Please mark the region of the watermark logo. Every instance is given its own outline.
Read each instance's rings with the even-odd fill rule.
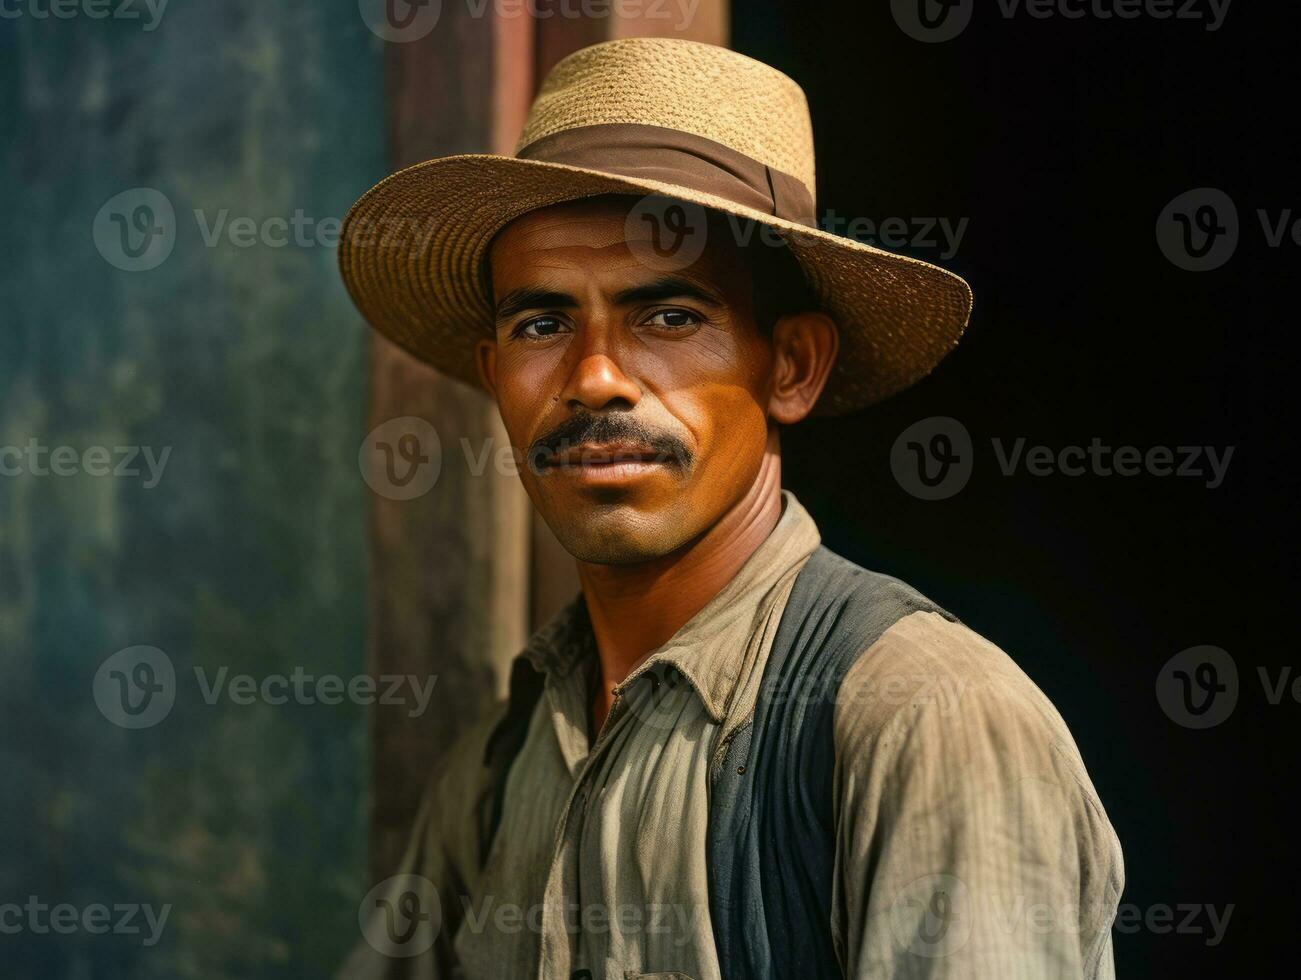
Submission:
[[[476,935],[488,933],[504,936],[526,933],[543,934],[548,919],[558,918],[560,927],[570,936],[609,934],[616,931],[624,937],[640,934],[654,935],[660,948],[685,946],[708,929],[709,905],[656,903],[642,904],[628,902],[615,904],[567,901],[525,905],[500,901],[490,894],[473,903],[468,896],[461,896],[460,902],[463,915],[460,928]],[[571,980],[580,976],[593,977],[589,970],[573,973]]]
[[[1238,208],[1229,194],[1215,188],[1199,188],[1180,194],[1163,209],[1157,219],[1156,236],[1159,247],[1168,260],[1178,268],[1192,272],[1205,272],[1220,268],[1234,257],[1245,229],[1240,224]],[[1295,217],[1291,207],[1276,210],[1257,208],[1255,212],[1265,246],[1271,249],[1280,249],[1286,244],[1301,246],[1301,217]]]
[[[199,232],[206,247],[215,248],[222,243],[223,238],[235,248],[246,249],[261,246],[272,248],[333,248],[337,247],[342,223],[338,217],[315,218],[306,214],[301,208],[295,209],[291,216],[272,216],[258,220],[248,215],[241,215],[231,218],[230,208],[222,208],[212,213],[196,208],[193,212]]]
[[[631,21],[662,21],[675,32],[685,31],[694,20],[701,0],[464,0],[465,16],[477,21],[489,16],[497,19],[510,20],[526,16],[538,22],[555,18],[588,21],[613,19]],[[428,35],[438,25],[443,9],[443,0],[359,0],[360,14],[370,30],[386,42],[405,43],[418,40]]]
[[[923,500],[940,500],[954,496],[965,487],[970,478],[974,463],[974,452],[970,434],[963,424],[951,417],[931,417],[912,424],[899,435],[892,448],[890,458],[891,468],[897,482],[909,494]]]
[[[93,682],[93,694],[96,705],[107,720],[125,729],[142,729],[152,727],[166,718],[174,705],[176,693],[176,678],[172,661],[163,651],[155,647],[142,645],[126,648],[113,654],[100,665]]]
[[[131,903],[104,904],[95,902],[82,907],[67,903],[49,905],[32,894],[22,906],[15,902],[0,904],[0,934],[13,935],[24,933],[70,935],[82,932],[91,935],[143,935],[141,946],[152,947],[159,942],[172,908],[171,903],[156,909],[151,904]]]
[[[895,938],[901,949],[925,958],[937,958],[950,955],[963,947],[970,937],[972,927],[970,901],[965,884],[956,876],[942,873],[923,876],[905,885],[891,909],[891,924]]]
[[[1144,449],[1131,445],[1111,446],[1095,435],[1088,444],[1056,446],[1029,443],[1024,436],[1006,442],[997,436],[990,439],[990,448],[1000,474],[1008,479],[1022,474],[1036,478],[1055,477],[1130,477],[1143,476],[1200,480],[1209,491],[1223,486],[1236,447],[1155,445]],[[923,500],[940,500],[953,496],[966,486],[974,465],[973,443],[964,425],[949,417],[932,417],[910,425],[897,438],[891,452],[891,466],[897,482],[908,494]]]
[[[1239,693],[1238,671],[1234,659],[1222,648],[1207,645],[1190,648],[1178,653],[1167,662],[1158,674],[1156,692],[1158,703],[1169,718],[1181,726],[1192,729],[1208,729],[1228,719],[1237,704]]]
[[[1227,193],[1214,188],[1199,188],[1180,194],[1163,209],[1157,220],[1156,234],[1159,247],[1172,264],[1185,271],[1202,272],[1220,268],[1232,258],[1238,247],[1240,235],[1239,218],[1236,206]]]
[[[1178,725],[1191,729],[1206,729],[1217,726],[1229,718],[1237,706],[1241,691],[1237,663],[1228,652],[1218,647],[1206,645],[1187,649],[1173,656],[1159,672],[1156,683],[1157,700],[1165,714]],[[1292,665],[1284,665],[1273,671],[1265,665],[1256,665],[1256,673],[1266,705],[1278,708],[1287,697],[1295,704],[1301,704],[1301,675],[1294,676]]]
[[[198,237],[186,241],[210,249],[336,249],[340,243],[345,221],[336,215],[312,215],[300,207],[284,213],[243,213],[229,207],[196,207],[177,216],[165,195],[152,188],[137,188],[115,196],[101,208],[92,228],[97,249],[113,266],[131,271],[148,271],[161,265],[172,254],[179,234],[190,232],[189,221],[192,216]],[[729,230],[738,246],[788,247],[787,233],[763,221],[731,214],[711,229],[706,210],[697,204],[652,194],[639,200],[627,215],[625,231],[630,250],[642,264],[656,271],[673,272],[689,267],[703,254],[710,231]],[[852,217],[829,209],[816,220],[816,226],[827,233],[884,249],[930,252],[943,262],[957,256],[970,224],[969,217],[925,216]],[[435,216],[404,214],[353,217],[347,227],[348,240],[354,247],[415,252],[427,247],[438,230]]]
[[[442,924],[441,904],[436,887],[426,878],[413,874],[404,874],[391,877],[379,883],[363,898],[358,911],[358,919],[363,937],[370,946],[382,955],[395,958],[407,958],[423,954],[433,946]]]
[[[119,193],[106,201],[96,214],[92,226],[92,236],[96,247],[103,258],[116,268],[130,272],[148,271],[158,267],[170,256],[176,241],[176,216],[170,200],[160,191],[147,187],[137,187]]]
[[[708,219],[704,208],[692,203],[655,195],[642,198],[629,212],[625,226],[625,236],[631,253],[642,265],[659,272],[673,272],[688,268],[700,258],[706,247],[708,232]]]
[[[970,223],[970,217],[951,218],[947,216],[893,216],[877,221],[864,217],[851,218],[839,215],[834,209],[828,209],[818,226],[830,234],[851,238],[862,243],[893,250],[908,248],[935,252],[941,260],[950,260],[957,255]]]
[[[1007,444],[997,437],[990,442],[1002,476],[1012,477],[1022,470],[1033,477],[1067,476],[1132,477],[1142,474],[1158,477],[1192,478],[1202,480],[1207,489],[1215,490],[1223,484],[1236,447],[1194,446],[1152,446],[1145,451],[1135,446],[1110,446],[1095,436],[1088,445],[1069,445],[1058,448],[1042,445],[1029,445],[1023,436]]]
[[[1208,903],[1158,903],[1144,908],[1131,903],[1118,906],[1113,925],[1115,931],[1122,934],[1133,934],[1143,931],[1158,935],[1171,934],[1205,936],[1204,946],[1211,948],[1218,946],[1222,941],[1229,921],[1236,906],[1231,903],[1221,907]]]
[[[358,456],[358,464],[364,480],[374,492],[390,500],[410,500],[424,495],[435,485],[441,471],[442,461],[441,442],[435,428],[424,419],[409,416],[389,420],[371,431],[361,445]]]
[[[144,475],[143,489],[152,489],[158,485],[172,450],[172,446],[164,446],[158,454],[151,446],[91,446],[82,451],[67,445],[48,447],[32,437],[25,446],[0,446],[0,476],[15,477],[20,475],[69,477],[82,473],[94,477],[137,478]],[[148,474],[143,473],[137,462],[138,457],[145,465]]]
[[[694,204],[652,195],[630,210],[624,233],[630,247],[643,264],[660,271],[674,271],[689,266],[703,253],[710,228],[703,208]],[[957,256],[970,224],[970,218],[942,216],[890,216],[878,219],[844,215],[828,208],[815,222],[819,229],[829,234],[888,250],[910,249],[933,252],[940,260],[947,261]],[[790,244],[785,231],[758,219],[727,214],[722,216],[735,243],[743,248],[756,244],[771,248],[785,248]]]
[[[272,673],[259,678],[246,674],[232,674],[226,665],[211,673],[201,666],[195,666],[192,671],[204,705],[215,706],[223,699],[238,707],[260,704],[279,706],[291,703],[304,706],[350,704],[405,708],[408,717],[418,717],[427,712],[437,680],[437,675],[394,674],[341,676],[336,674],[315,675],[296,665],[290,673]],[[93,696],[100,711],[109,721],[126,729],[142,729],[158,725],[171,713],[178,691],[178,680],[171,660],[162,650],[147,646],[136,646],[115,653],[100,666],[94,679]]]
[[[962,952],[973,934],[1004,934],[1016,944],[1035,943],[1043,936],[1078,937],[1083,930],[1110,927],[1125,935],[1146,930],[1154,934],[1176,934],[1202,937],[1207,948],[1221,944],[1235,905],[1218,906],[1201,903],[1157,903],[1147,907],[1104,900],[1086,903],[1047,899],[1047,890],[1010,893],[973,890],[953,874],[930,874],[907,884],[889,910],[894,937],[901,949],[926,959],[959,955],[965,968],[956,975],[978,975],[975,962],[966,962],[980,951]],[[1064,846],[1072,844],[1064,833]]]
[[[915,40],[927,43],[942,43],[958,37],[967,27],[971,19],[975,0],[891,0],[892,12],[897,25],[907,35]]]
[[[204,703],[213,707],[224,697],[237,707],[260,703],[276,706],[292,703],[299,705],[338,705],[346,701],[357,705],[407,706],[407,717],[420,717],[430,704],[437,676],[390,674],[377,675],[359,674],[346,679],[336,674],[313,675],[298,665],[289,674],[273,673],[259,679],[248,674],[230,674],[228,667],[222,666],[211,676],[201,667],[195,666],[194,672]]]
[[[1009,20],[1022,16],[1036,20],[1056,19],[1074,21],[1089,19],[1099,21],[1148,19],[1157,21],[1176,20],[1202,24],[1206,32],[1214,33],[1222,27],[1233,0],[998,0],[982,9],[995,8],[1002,19]],[[951,40],[962,34],[970,23],[975,0],[892,0],[892,11],[897,25],[909,38],[926,43],[939,43]]]
[[[442,14],[443,0],[359,0],[359,11],[368,28],[383,41],[393,43],[407,43],[419,40],[430,34],[438,24]]]
[[[65,20],[81,17],[93,20],[113,19],[118,20],[143,20],[142,30],[147,33],[156,30],[170,0],[0,0],[0,19],[13,19],[25,17],[35,20],[46,20],[51,18]]]

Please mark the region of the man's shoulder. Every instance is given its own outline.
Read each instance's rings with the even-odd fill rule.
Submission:
[[[1051,700],[1004,650],[896,579],[863,570],[833,554],[842,584],[859,583],[837,601],[847,609],[859,603],[888,624],[878,631],[849,631],[853,638],[833,695],[836,754],[842,765],[855,757],[879,766],[889,757],[892,766],[921,766],[949,771],[965,769],[971,778],[980,779],[980,770],[1020,769],[1023,775],[1042,775],[1073,783],[1100,817],[1101,807],[1072,733]],[[892,607],[883,616],[881,606]]]
[[[489,704],[475,715],[443,748],[425,778],[425,792],[428,799],[441,800],[444,807],[450,799],[471,806],[486,790],[487,769],[485,762],[494,732],[498,729],[506,710],[504,702],[497,701]]]
[[[801,569],[785,606],[774,647],[779,655],[774,667],[785,672],[812,672],[826,680],[840,678],[864,652],[897,624],[917,612],[930,612],[948,620],[953,618],[933,602],[899,579],[866,569],[820,545]]]
[[[903,708],[914,714],[925,706],[955,717],[966,702],[968,714],[1038,729],[1075,749],[1063,719],[1043,692],[1007,653],[911,586],[895,577],[868,570],[822,547],[805,566],[812,574],[795,617],[823,624],[822,644],[836,662],[834,676],[837,715],[853,713],[861,716],[854,728],[886,726]]]
[[[1108,949],[1107,932],[1125,883],[1122,849],[1067,725],[1050,700],[1006,652],[896,579],[840,568],[841,584],[859,583],[831,601],[836,607],[895,605],[888,626],[866,637],[850,629],[856,643],[832,699],[835,818],[842,861],[868,875],[886,908],[901,895],[911,902],[919,883],[952,882],[980,900],[965,910],[973,934],[1000,939],[1007,908],[1022,900],[1073,914],[1062,922],[1080,934],[1081,974],[1095,977]],[[1044,943],[1048,936],[1016,933],[1016,942]],[[883,946],[881,963],[891,961]]]
[[[838,714],[861,713],[858,727],[880,728],[899,721],[898,714],[919,714],[925,708],[957,723],[969,724],[978,719],[984,724],[1038,731],[1055,742],[1066,742],[1075,753],[1066,724],[1047,696],[1003,649],[961,622],[936,610],[918,609],[900,617],[856,653],[842,677],[836,699]]]
[[[810,557],[798,577],[792,598],[822,615],[829,613],[837,617],[836,626],[841,633],[868,630],[879,634],[899,619],[917,610],[933,611],[951,619],[939,606],[906,583],[894,577],[865,568],[821,545]]]

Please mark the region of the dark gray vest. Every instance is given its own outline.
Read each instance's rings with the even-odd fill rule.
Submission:
[[[833,978],[841,975],[831,936],[834,847],[834,772],[833,717],[837,692],[848,669],[890,626],[914,611],[933,611],[952,618],[902,582],[863,569],[820,546],[797,576],[771,649],[754,715],[728,742],[721,763],[712,772],[707,857],[710,879],[710,911],[722,976],[728,980],[755,978]],[[525,662],[518,662],[512,675],[509,712],[489,742],[487,764],[495,768],[496,792],[490,827],[497,827],[508,768],[523,742],[532,710],[542,690],[543,677]]]

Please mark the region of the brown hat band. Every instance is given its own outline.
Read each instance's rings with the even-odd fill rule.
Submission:
[[[626,177],[664,182],[711,195],[803,225],[816,228],[814,198],[801,180],[772,168],[729,147],[697,135],[663,127],[642,124],[614,123],[572,128],[539,139],[518,150],[517,158],[580,167]]]

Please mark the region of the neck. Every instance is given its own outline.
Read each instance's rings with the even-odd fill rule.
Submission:
[[[578,571],[597,646],[602,677],[593,708],[594,719],[603,719],[613,699],[612,689],[623,681],[642,658],[666,642],[728,584],[775,527],[781,515],[780,460],[774,432],[757,475],[746,494],[705,533],[672,553],[646,562],[627,565],[602,565],[578,562]]]

